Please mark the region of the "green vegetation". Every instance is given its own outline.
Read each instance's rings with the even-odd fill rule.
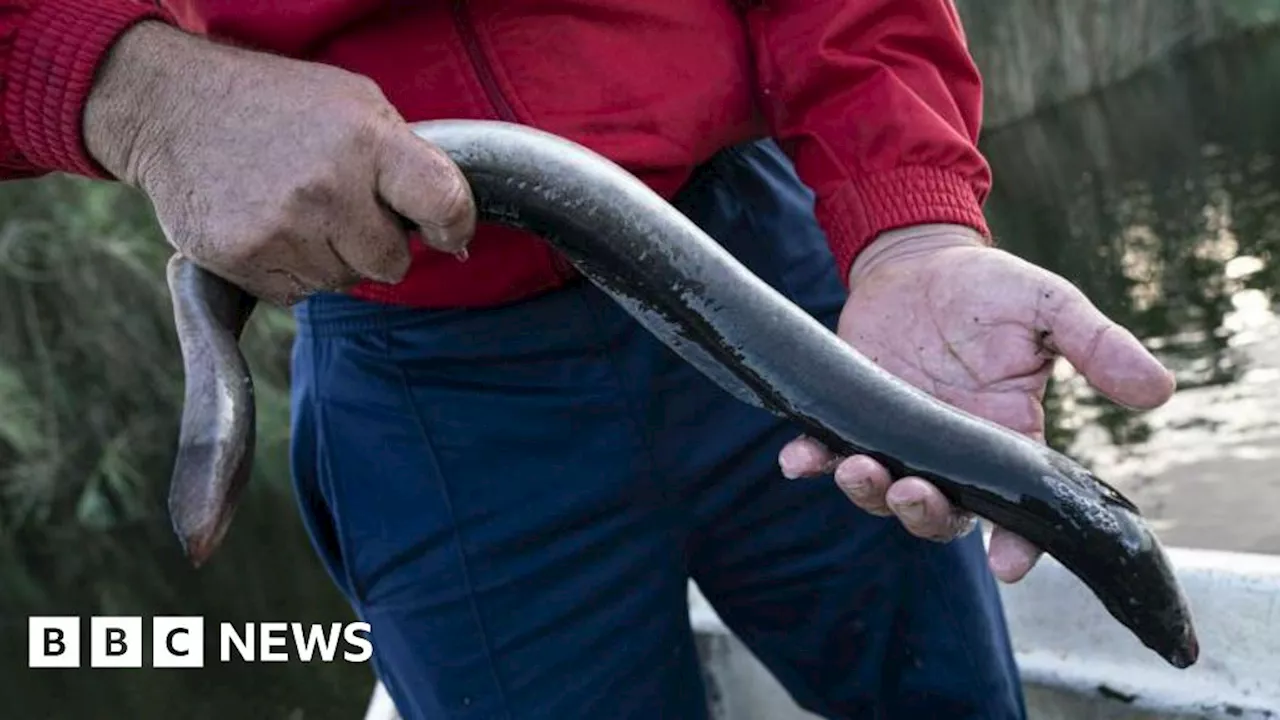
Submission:
[[[180,415],[184,381],[163,267],[171,253],[141,196],[115,185],[55,177],[0,186],[0,493],[0,616],[5,622],[0,672],[6,678],[8,713],[25,718],[358,718],[373,682],[370,667],[340,663],[217,664],[200,671],[119,670],[107,681],[104,670],[31,670],[26,668],[27,615],[203,615],[210,621],[348,621],[351,613],[312,552],[295,510],[288,472],[288,362],[293,319],[281,310],[259,309],[244,340],[255,375],[259,412],[257,473],[224,548],[199,572],[188,565],[169,526],[165,502]]]

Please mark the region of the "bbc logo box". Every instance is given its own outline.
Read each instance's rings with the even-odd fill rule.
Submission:
[[[139,668],[143,666],[145,637],[142,617],[95,616],[88,619],[87,628],[80,617],[29,617],[29,668],[76,668],[81,666],[83,645],[88,643],[88,666],[98,668]],[[161,617],[152,618],[150,635],[151,645],[151,666],[161,668],[199,668],[204,666],[204,620],[200,617]]]
[[[29,666],[40,668],[74,668],[80,666],[81,651],[80,646],[80,631],[81,619],[77,617],[30,617],[29,622]]]

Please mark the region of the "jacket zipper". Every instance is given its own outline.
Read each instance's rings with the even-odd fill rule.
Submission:
[[[498,86],[491,67],[480,44],[475,27],[466,5],[466,0],[455,0],[453,7],[453,15],[470,61],[487,96],[502,121],[517,122],[515,114]]]
[[[466,0],[455,0],[453,4],[453,17],[473,69],[487,97],[500,119],[507,122],[518,123],[517,117],[498,85],[491,66],[480,44],[476,29],[468,9]],[[550,255],[553,271],[563,279],[573,276],[574,271],[571,265],[561,253],[552,248]]]

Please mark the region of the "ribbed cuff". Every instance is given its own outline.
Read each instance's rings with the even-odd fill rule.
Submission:
[[[974,189],[964,177],[956,173],[929,167],[910,166],[859,178],[840,185],[819,197],[816,208],[818,219],[826,230],[842,281],[847,283],[850,269],[856,256],[882,232],[920,224],[943,223],[966,225],[989,239],[990,232]]]
[[[2,111],[4,124],[18,152],[34,167],[49,171],[61,171],[99,178],[110,177],[88,154],[82,134],[83,111],[100,63],[115,40],[135,23],[150,19],[173,22],[172,17],[157,5],[133,0],[43,0],[36,4],[15,36],[5,74]]]

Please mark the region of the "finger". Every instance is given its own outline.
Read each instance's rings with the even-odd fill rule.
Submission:
[[[868,456],[853,456],[840,463],[835,470],[834,477],[837,485],[855,505],[864,511],[877,516],[886,517],[892,514],[886,502],[885,496],[892,482],[889,471]]]
[[[246,271],[236,268],[217,267],[201,264],[207,269],[229,281],[260,300],[281,307],[288,307],[304,298],[311,292],[311,288],[297,276],[285,270],[277,269],[265,269],[254,271]]]
[[[907,477],[892,483],[886,494],[886,502],[890,510],[896,515],[911,534],[921,538],[943,542],[953,540],[970,525],[970,518],[952,505],[935,486],[918,477]]]
[[[819,476],[831,472],[838,458],[822,444],[815,440],[806,436],[801,436],[784,446],[779,455],[779,465],[784,476],[789,479]]]
[[[990,569],[1001,582],[1012,583],[1020,581],[1034,566],[1043,552],[1023,538],[1001,527],[995,527],[992,532],[988,552]]]
[[[210,243],[209,246],[219,248],[215,253],[192,252],[188,256],[203,267],[231,282],[257,298],[277,306],[286,307],[302,299],[316,289],[318,273],[308,260],[307,253],[300,252],[295,243],[282,241],[266,243]]]
[[[302,224],[287,236],[262,246],[259,259],[251,267],[260,267],[275,277],[276,282],[294,286],[294,303],[300,298],[299,293],[310,294],[319,291],[339,291],[354,285],[364,279],[361,273],[352,267],[337,249],[335,238],[346,236],[347,223],[335,221],[330,214],[317,212],[301,218]]]
[[[1164,404],[1172,395],[1175,388],[1174,376],[1141,343],[1134,335],[1105,316],[1075,287],[1044,290],[1046,304],[1055,302],[1054,294],[1064,293],[1059,307],[1049,315],[1047,343],[1066,358],[1099,391],[1115,402],[1136,409],[1149,409]]]
[[[359,219],[353,224],[354,230],[329,243],[332,252],[340,258],[346,266],[362,277],[389,284],[399,283],[405,277],[412,263],[412,255],[409,248],[406,231],[399,217],[376,202],[370,202],[355,212]]]
[[[393,211],[403,216],[420,228],[423,239],[428,245],[438,250],[455,254],[463,252],[473,236],[476,222],[476,211],[470,186],[461,171],[444,152],[432,144],[418,137],[406,128],[391,135],[380,151],[378,161],[378,194]]]

